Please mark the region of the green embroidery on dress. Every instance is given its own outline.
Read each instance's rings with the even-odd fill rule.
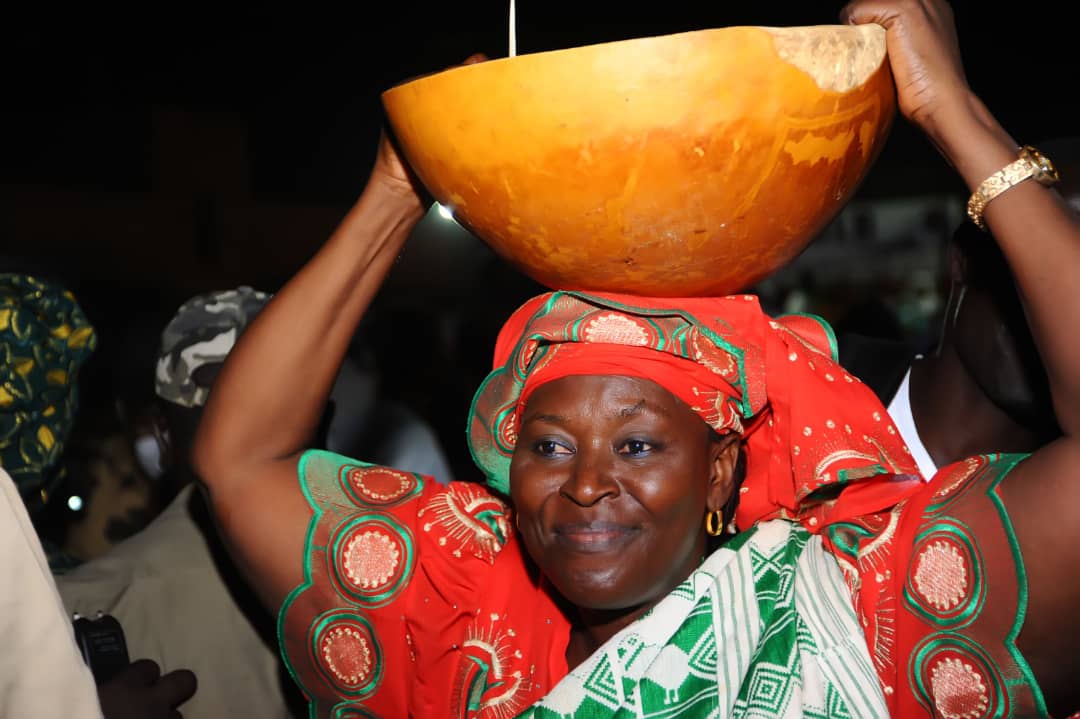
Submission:
[[[786,317],[803,317],[811,320],[818,324],[826,336],[829,343],[829,356],[835,362],[839,362],[838,342],[834,330],[829,322],[819,315],[813,313],[799,312],[793,312],[780,315],[774,318],[779,321]]]
[[[932,715],[937,712],[938,706],[935,700],[933,669],[943,673],[942,681],[955,685],[962,682],[971,687],[981,687],[981,696],[970,694],[966,697],[967,703],[977,706],[980,701],[985,703],[985,708],[976,716],[997,719],[1003,718],[1008,704],[1006,698],[1009,694],[993,661],[982,647],[967,636],[951,632],[940,632],[926,637],[916,648],[909,663],[909,682],[916,690],[918,700]],[[979,679],[973,679],[977,671]],[[983,685],[984,681],[989,682],[990,686]]]
[[[937,570],[934,577],[926,577],[926,582],[932,582],[937,593],[947,592],[951,596],[938,598],[938,603],[955,602],[955,607],[927,606],[928,599],[913,583],[916,579],[912,572],[908,573],[903,592],[904,602],[909,609],[929,622],[944,628],[958,630],[971,623],[980,614],[985,601],[983,560],[977,544],[972,540],[972,532],[964,523],[953,517],[942,517],[939,521],[925,528],[916,536],[912,553],[913,561],[918,562],[924,558],[923,551],[947,554],[937,562],[953,565]],[[949,556],[958,544],[962,549],[962,555]],[[940,576],[942,571],[950,571],[956,576],[948,577]],[[918,574],[919,567],[914,567],[914,574]],[[962,596],[953,596],[958,592],[962,592]],[[936,546],[930,546],[937,539]]]
[[[864,465],[854,469],[841,469],[836,471],[838,487],[841,487],[854,480],[862,479],[869,475],[884,474],[891,471],[881,462],[870,465]],[[852,478],[852,474],[857,475]],[[834,489],[831,491],[838,491]]]
[[[506,544],[507,538],[505,530],[509,527],[508,521],[508,514],[505,510],[487,509],[476,513],[473,517],[473,519],[483,524],[497,539],[500,547]]]
[[[1017,576],[1018,606],[1013,626],[1007,636],[1006,647],[1023,675],[1025,684],[1030,687],[1039,716],[1049,716],[1044,697],[1032,670],[1016,644],[1026,616],[1028,601],[1028,584],[1024,562],[1019,543],[1007,511],[996,490],[1003,479],[1014,469],[1017,464],[1027,458],[1028,454],[1002,454],[992,458],[993,466],[998,469],[998,474],[987,489],[988,496],[997,509],[1013,555]]]
[[[330,719],[380,719],[377,715],[351,702],[349,703],[343,703],[335,706],[330,715]]]
[[[358,506],[374,507],[380,509],[394,507],[405,503],[421,494],[423,486],[422,478],[420,474],[388,468],[362,461],[352,460],[350,464],[342,465],[338,473],[339,483],[344,493],[352,502]],[[350,479],[354,472],[367,469],[381,470],[391,474],[411,478],[413,486],[401,495],[396,497],[381,499],[361,495]]]
[[[415,560],[414,540],[411,532],[390,515],[377,513],[351,515],[334,530],[329,551],[329,563],[339,591],[349,599],[364,607],[373,608],[385,605],[394,599],[411,578]],[[393,575],[397,575],[393,582],[380,591],[366,591],[343,575],[343,556],[350,542],[355,540],[362,529],[371,532],[384,532],[394,536],[403,550],[403,556],[393,557],[395,566],[389,568]]]
[[[311,656],[315,658],[315,666],[325,679],[334,686],[337,691],[347,697],[361,699],[375,692],[381,682],[383,670],[382,652],[370,622],[364,617],[356,613],[340,609],[335,609],[321,615],[313,622],[310,633]],[[355,677],[348,677],[353,681],[348,682],[335,674],[332,660],[324,656],[322,644],[328,633],[332,635],[343,631],[345,638],[359,636],[360,646],[365,649],[366,665],[363,669],[364,673],[360,678],[367,679],[362,683],[355,683]]]
[[[356,460],[322,450],[308,450],[302,454],[298,462],[298,480],[303,495],[313,513],[305,535],[303,559],[303,581],[291,591],[284,601],[277,617],[277,635],[280,654],[292,680],[311,697],[310,688],[306,687],[288,651],[286,631],[286,619],[291,608],[306,591],[313,587],[314,562],[326,563],[327,559],[327,547],[315,543],[315,535],[325,515],[335,506],[345,507],[353,505],[339,481],[342,465],[356,466]],[[337,704],[335,710],[344,719],[350,717],[366,718],[372,716],[362,709],[354,709],[358,714],[348,714],[353,710],[354,704]],[[312,700],[309,704],[309,718],[314,719],[319,715],[319,705]],[[381,677],[382,667],[378,666],[372,684],[376,686]],[[318,631],[313,631],[308,635],[313,639],[319,635]],[[366,625],[366,621],[358,615],[350,615],[357,617]],[[320,672],[325,676],[325,670],[320,668]],[[301,661],[309,661],[307,656]]]
[[[467,707],[469,711],[480,710],[482,698],[489,689],[497,687],[503,682],[488,683],[488,676],[490,672],[490,666],[480,658],[470,655],[466,655],[464,660],[473,662],[478,667],[470,680],[466,689]]]
[[[918,587],[913,587],[910,573],[904,589],[904,600],[909,609],[932,622],[948,628],[925,638],[912,654],[908,666],[908,679],[920,702],[929,708],[934,706],[933,675],[941,672],[952,681],[965,680],[975,686],[984,681],[989,683],[980,699],[987,706],[980,716],[1003,717],[1013,704],[1008,698],[1015,697],[1018,690],[1030,691],[1037,716],[1048,716],[1045,700],[1032,671],[1015,643],[1026,617],[1028,589],[1022,554],[1006,509],[997,492],[999,484],[1026,455],[985,455],[977,458],[983,464],[969,476],[939,492],[938,500],[926,506],[925,515],[935,523],[921,531],[916,541],[916,549],[936,536],[962,548],[969,571],[966,580],[969,584],[966,600],[946,615],[938,608],[924,610],[919,599]],[[954,503],[982,491],[996,510],[1013,558],[1017,585],[1017,607],[1013,623],[1007,635],[1001,640],[1019,675],[1011,671],[1004,677],[991,655],[973,639],[960,631],[983,611],[986,589],[981,551],[970,529],[956,517],[945,514]],[[922,553],[914,551],[912,571],[917,572]],[[934,589],[945,599],[947,587]],[[952,627],[947,620],[954,612],[956,616]],[[972,672],[979,672],[978,680],[974,680]]]

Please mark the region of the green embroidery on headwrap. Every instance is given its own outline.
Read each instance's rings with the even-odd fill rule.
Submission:
[[[47,501],[60,478],[59,461],[77,410],[78,396],[76,386],[78,371],[96,347],[97,339],[92,327],[70,291],[41,279],[19,274],[0,273],[0,466],[11,476],[31,511]]]

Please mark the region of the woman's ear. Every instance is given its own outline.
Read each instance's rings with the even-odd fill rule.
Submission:
[[[735,488],[735,472],[741,445],[740,437],[734,433],[727,433],[714,440],[710,447],[710,472],[707,499],[707,509],[711,511],[722,510],[727,504]]]

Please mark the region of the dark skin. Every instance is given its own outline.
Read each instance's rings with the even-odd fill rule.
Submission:
[[[1023,555],[1029,590],[1026,617],[1017,643],[1040,685],[1052,715],[1066,716],[1080,705],[1080,689],[1073,680],[1080,668],[1073,658],[1072,640],[1080,628],[1075,609],[1080,599],[1080,577],[1061,569],[1075,564],[1080,546],[1080,523],[1053,508],[1077,506],[1080,497],[1080,377],[1080,337],[1072,329],[1080,320],[1080,299],[1069,274],[1059,269],[1080,264],[1080,223],[1059,192],[1026,181],[990,202],[983,216],[1010,266],[1033,338],[1045,368],[1055,415],[1063,436],[1019,464],[1002,483],[998,490],[1011,520]],[[848,22],[877,22],[886,28],[890,61],[897,87],[899,109],[906,119],[918,125],[973,191],[983,180],[1015,159],[1018,142],[997,122],[967,84],[962,67],[951,8],[941,2],[861,0],[846,7],[840,18]]]
[[[177,707],[195,694],[197,684],[194,674],[187,670],[175,670],[163,676],[157,663],[151,660],[141,659],[131,663],[112,678],[97,688],[103,714],[108,719],[176,719],[182,716]]]
[[[652,608],[698,566],[706,552],[705,510],[720,510],[731,496],[738,443],[734,435],[719,437],[686,404],[649,379],[615,376],[570,376],[542,385],[532,394],[525,409],[510,471],[511,497],[520,534],[531,557],[563,597],[576,608],[567,655],[568,664],[575,667],[613,635]]]
[[[986,271],[968,258],[959,246],[953,243],[949,251],[950,290],[938,348],[912,364],[910,394],[913,416],[923,444],[939,468],[972,455],[994,452],[1032,452],[1060,434],[1053,421],[1053,410],[1045,373],[1011,276],[1004,267],[992,277],[979,276]],[[1058,189],[1074,211],[1080,213],[1080,166],[1072,164],[1058,166],[1063,179]],[[988,234],[973,241],[994,242]]]
[[[195,440],[194,465],[207,487],[216,518],[238,562],[268,607],[276,612],[286,595],[302,581],[304,540],[311,514],[296,479],[296,460],[312,438],[353,333],[427,205],[390,141],[383,139],[374,170],[360,199],[319,252],[281,289],[240,339],[217,380]],[[1073,643],[1080,630],[1080,575],[1062,570],[1080,561],[1080,522],[1071,520],[1067,509],[1080,505],[1080,337],[1080,298],[1069,276],[1058,268],[1080,266],[1080,225],[1057,192],[1026,181],[989,203],[984,216],[1012,271],[1045,369],[1062,438],[1042,448],[1018,466],[998,489],[1014,526],[1028,577],[1027,615],[1018,641],[1054,713],[1063,716],[1080,704],[1080,689],[1073,680],[1080,670]],[[841,22],[884,26],[900,114],[921,131],[970,189],[1015,159],[1018,144],[997,121],[965,81],[951,8],[941,0],[857,0],[842,11]]]

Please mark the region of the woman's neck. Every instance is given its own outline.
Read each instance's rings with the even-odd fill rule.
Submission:
[[[694,541],[694,546],[689,549],[681,571],[675,572],[660,585],[647,593],[648,599],[627,608],[609,609],[592,608],[575,605],[560,595],[558,600],[566,618],[570,621],[571,627],[566,652],[567,668],[572,670],[583,662],[616,634],[648,613],[689,577],[692,573],[718,545],[711,543],[705,532],[701,531]]]
[[[647,613],[658,603],[659,599],[630,609],[607,610],[576,608],[566,653],[568,668],[572,670],[583,662],[612,637],[620,631]]]

